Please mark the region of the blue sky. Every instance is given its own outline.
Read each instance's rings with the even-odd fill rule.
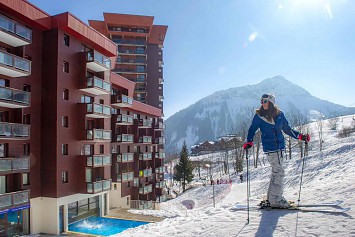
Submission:
[[[29,0],[51,15],[69,11],[85,22],[89,19],[103,20],[103,12],[112,12],[155,16],[155,24],[169,25],[164,50],[164,94],[165,100],[164,109],[166,118],[206,96],[216,91],[256,83],[266,78],[276,75],[280,75],[309,91],[313,95],[326,100],[347,106],[355,106],[355,1],[349,0],[206,0],[109,0],[103,1],[93,0]]]

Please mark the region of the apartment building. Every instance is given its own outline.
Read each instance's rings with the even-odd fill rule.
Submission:
[[[106,215],[114,207],[129,208],[135,205],[146,208],[151,202],[164,200],[163,189],[164,184],[163,173],[164,144],[162,114],[161,107],[149,105],[133,99],[135,93],[136,83],[113,72],[117,58],[117,44],[68,12],[52,16],[27,1],[19,0],[0,0],[0,211],[0,236],[11,236],[32,233],[44,233],[57,234],[67,231],[69,224],[92,215]]]

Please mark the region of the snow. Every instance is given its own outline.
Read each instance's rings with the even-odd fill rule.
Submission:
[[[319,142],[317,138],[316,123],[310,124],[312,140],[310,146],[309,156],[305,159],[305,163],[301,199],[301,204],[311,204],[319,202],[328,202],[338,200],[344,200],[343,207],[353,207],[350,211],[341,214],[305,213],[286,211],[250,211],[250,224],[246,223],[247,211],[230,211],[238,204],[246,204],[246,183],[240,183],[237,175],[232,176],[233,184],[215,185],[216,208],[213,207],[212,185],[208,185],[194,188],[185,192],[174,199],[161,204],[161,210],[155,210],[131,211],[136,213],[166,217],[162,222],[153,223],[125,231],[115,236],[179,236],[183,237],[200,236],[222,237],[235,236],[257,236],[261,237],[276,236],[355,236],[355,194],[355,134],[345,138],[339,138],[336,131],[331,131],[325,121],[323,135],[323,151],[319,152]],[[290,200],[298,200],[300,176],[302,163],[298,152],[295,148],[292,159],[285,160],[286,178],[284,196]],[[254,167],[250,164],[251,176],[251,192],[250,205],[254,206],[258,204],[267,191],[270,172],[270,167],[267,161],[265,166]],[[353,116],[345,116],[340,118],[337,130],[349,125],[354,125]],[[188,211],[182,202],[186,200],[192,200],[195,204],[193,209]],[[204,155],[201,160],[212,156]],[[215,177],[218,173],[214,169]]]

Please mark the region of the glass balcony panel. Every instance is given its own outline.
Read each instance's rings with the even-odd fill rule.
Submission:
[[[128,180],[133,180],[134,178],[134,173],[133,172],[129,172],[128,175]]]
[[[22,36],[21,37],[30,41],[32,40],[32,30],[29,29],[21,25],[17,24],[16,23],[15,31],[17,32],[15,32],[18,36]]]
[[[89,156],[91,157],[87,157],[87,160],[86,165],[92,167],[93,165],[93,157]]]
[[[111,107],[105,106],[103,106],[103,114],[106,115],[110,116],[111,114]]]
[[[103,88],[103,81],[96,77],[94,77],[94,86],[96,87]]]
[[[30,93],[23,91],[21,91],[13,90],[13,101],[20,103],[27,104],[31,103],[30,102]]]
[[[0,209],[12,206],[12,198],[11,194],[0,194]]]
[[[4,123],[0,123],[0,136],[10,136],[11,134],[11,124]]]
[[[21,124],[12,124],[12,130],[13,136],[18,137],[25,137],[29,136],[29,126]]]
[[[94,113],[98,113],[102,114],[103,112],[103,106],[99,104],[93,104],[94,106]]]
[[[103,139],[106,140],[111,140],[111,131],[103,131],[102,136]]]
[[[0,64],[3,64],[9,66],[13,66],[13,57],[10,55],[6,53],[2,52],[0,52]]]
[[[18,192],[13,194],[13,205],[17,205],[29,202],[29,193],[27,192]]]
[[[111,156],[103,156],[103,165],[110,165],[111,163]]]
[[[94,185],[94,191],[95,193],[99,192],[103,190],[103,184],[100,180],[100,182],[95,182]]]
[[[13,170],[28,170],[29,168],[29,159],[27,158],[16,158],[12,159],[13,166]]]
[[[92,113],[93,111],[93,104],[86,104],[87,108],[87,112],[88,112]]]
[[[1,159],[0,157],[0,172],[11,171],[12,171],[12,163],[10,159]]]
[[[122,176],[122,181],[127,181],[128,179],[128,174],[127,173],[123,173]]]
[[[26,60],[16,57],[14,57],[14,64],[15,68],[28,72],[30,72],[30,61]]]
[[[5,30],[10,32],[15,33],[15,23],[7,18],[3,16],[0,16],[0,28],[1,28]]]
[[[93,138],[93,131],[91,130],[87,130],[87,140],[92,140]]]
[[[104,81],[103,82],[103,87],[102,88],[107,91],[111,91],[111,84]]]
[[[102,157],[100,156],[94,156],[94,166],[99,166],[103,165]]]
[[[109,180],[104,180],[103,183],[103,190],[109,190],[111,187],[111,181]]]
[[[12,101],[13,99],[13,94],[11,89],[5,88],[0,88],[0,99],[5,100]]]

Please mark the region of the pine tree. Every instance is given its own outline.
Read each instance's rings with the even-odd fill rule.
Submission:
[[[180,153],[179,163],[174,167],[174,180],[182,182],[183,190],[184,193],[186,184],[191,182],[194,176],[192,173],[194,168],[190,159],[189,158],[189,154],[186,146],[186,142],[184,140],[183,146]]]

